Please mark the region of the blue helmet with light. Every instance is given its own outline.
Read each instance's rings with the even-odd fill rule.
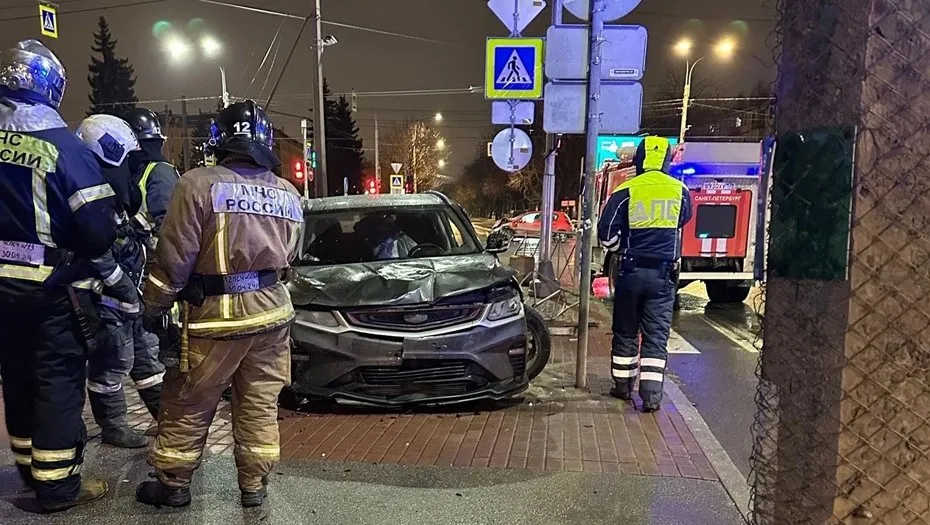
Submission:
[[[0,95],[22,98],[28,101],[41,103],[57,109],[62,102],[67,82],[65,68],[57,57],[40,40],[28,39],[19,42],[12,47],[0,52]]]

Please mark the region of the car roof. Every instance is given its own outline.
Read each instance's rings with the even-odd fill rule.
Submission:
[[[428,193],[405,194],[353,195],[308,199],[304,206],[305,211],[336,211],[391,207],[405,207],[447,205],[450,203],[445,196],[437,192],[426,192]]]

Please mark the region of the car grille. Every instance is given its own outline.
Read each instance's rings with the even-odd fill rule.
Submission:
[[[396,367],[377,366],[361,367],[357,371],[359,382],[355,384],[353,390],[370,395],[393,397],[416,394],[431,396],[439,396],[465,394],[471,391],[484,387],[488,381],[482,368],[468,361],[460,360],[415,360]]]
[[[349,324],[354,326],[377,329],[384,329],[405,332],[419,332],[463,324],[477,320],[483,312],[483,306],[445,306],[441,307],[369,310],[363,311],[345,312],[344,316]]]

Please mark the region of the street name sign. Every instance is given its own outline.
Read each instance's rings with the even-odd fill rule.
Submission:
[[[633,25],[604,26],[603,38],[601,76],[601,80],[617,80],[638,81],[643,78],[646,60],[648,33],[645,27]],[[549,26],[547,31],[545,65],[545,75],[548,79],[567,80],[587,80],[589,59],[590,31],[588,27],[579,25]]]
[[[543,87],[543,38],[487,38],[486,51],[486,70],[485,95],[487,99],[533,100],[541,98]]]

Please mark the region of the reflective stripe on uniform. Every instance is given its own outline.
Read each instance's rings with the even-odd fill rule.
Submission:
[[[26,449],[30,449],[32,446],[32,440],[29,438],[23,438],[14,436],[10,436],[11,446],[18,448]]]
[[[5,278],[25,280],[37,282],[43,282],[51,275],[53,268],[45,266],[33,267],[8,264],[0,264],[0,278]]]
[[[14,462],[19,465],[31,465],[32,459],[30,455],[13,452]]]
[[[83,189],[77,191],[68,198],[68,202],[71,209],[74,212],[78,211],[83,205],[105,198],[116,196],[109,183],[99,185]]]
[[[666,360],[662,359],[650,358],[642,358],[640,362],[640,366],[645,367],[653,367],[661,369],[664,369],[666,365]]]
[[[638,370],[635,368],[632,369],[612,369],[611,373],[613,377],[618,378],[636,378]]]
[[[108,296],[101,296],[100,303],[102,305],[126,313],[133,314],[138,313],[142,310],[141,304],[125,303]]]
[[[624,365],[626,366],[631,365],[635,365],[637,361],[637,356],[629,357],[616,356],[612,356],[612,363],[618,365]]]
[[[644,381],[663,382],[664,378],[664,374],[656,372],[642,372],[640,375],[640,381]]]
[[[238,445],[237,443],[236,448],[244,452],[270,458],[280,458],[280,445]]]
[[[35,461],[45,462],[47,463],[63,461],[71,461],[77,458],[77,449],[75,448],[56,450],[45,450],[36,448],[32,448],[32,456]]]
[[[74,475],[80,474],[82,469],[82,465],[74,465],[76,466],[62,468],[50,469],[44,469],[33,466],[31,470],[32,476],[36,481],[55,481],[62,480]]]
[[[216,230],[216,261],[219,275],[225,275],[229,273],[228,262],[228,215],[224,213],[216,213],[216,219],[217,223]],[[232,296],[228,294],[220,295],[220,316],[224,319],[228,319],[232,317]]]
[[[116,266],[115,270],[107,277],[102,282],[107,286],[113,286],[119,282],[124,275],[124,273],[120,266]]]
[[[32,171],[32,187],[36,234],[40,242],[45,245],[51,247],[56,246],[51,237],[51,221],[48,208],[47,197],[47,185],[46,180],[47,172],[37,168]]]
[[[240,329],[247,328],[269,324],[286,319],[294,315],[293,305],[289,302],[284,305],[275,309],[258,314],[250,316],[232,319],[203,320],[189,323],[188,327],[191,332],[202,330]]]
[[[114,385],[106,385],[89,381],[88,380],[87,385],[88,390],[95,393],[105,395],[113,394],[122,390],[123,389],[121,381]]]
[[[89,278],[77,281],[76,281],[71,284],[72,287],[80,289],[88,290],[98,294],[102,293],[103,286],[103,282],[97,279]]]
[[[135,385],[138,390],[141,390],[157,386],[163,383],[163,379],[165,374],[164,372],[136,381],[135,380]]]
[[[161,447],[156,443],[152,450],[152,454],[170,461],[178,461],[190,463],[197,462],[203,453],[199,451],[185,452],[175,449]]]
[[[175,294],[179,292],[181,288],[176,288],[169,285],[160,280],[150,273],[147,279],[154,285],[165,293],[168,294]]]

